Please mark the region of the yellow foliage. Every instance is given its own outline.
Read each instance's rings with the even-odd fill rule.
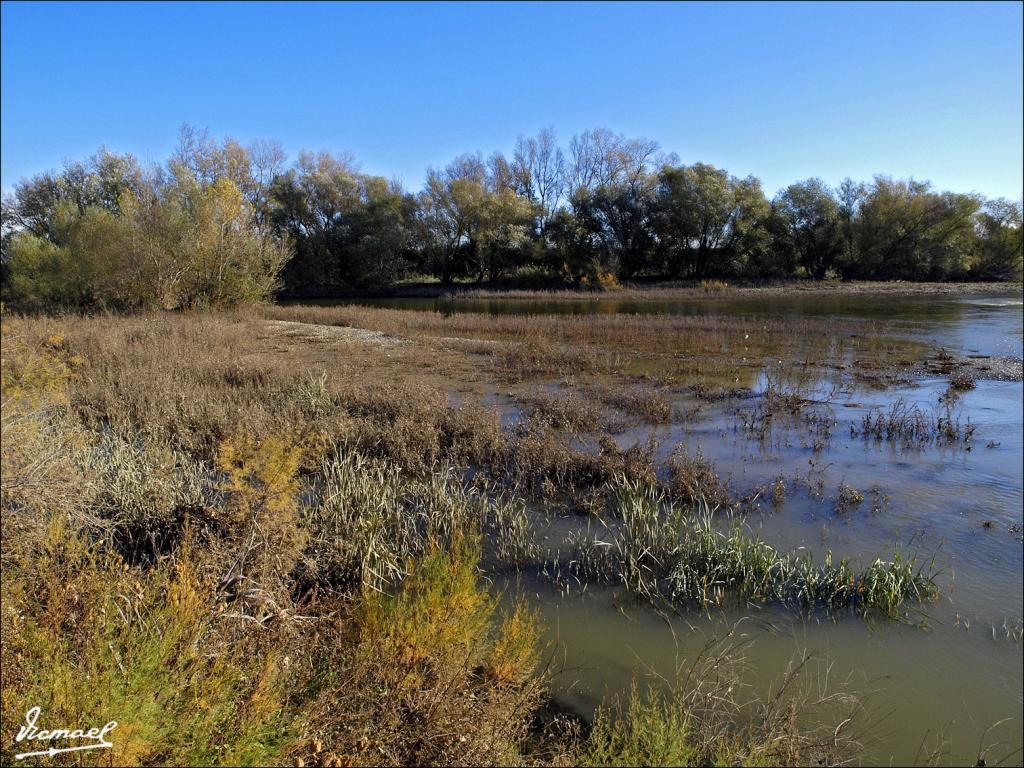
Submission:
[[[596,280],[598,286],[603,290],[609,291],[612,290],[618,290],[622,288],[621,284],[615,274],[606,270],[602,270],[597,273]]]
[[[599,270],[592,275],[585,275],[581,278],[580,283],[583,287],[593,287],[603,291],[614,291],[619,290],[623,287],[614,273],[608,270]]]
[[[67,387],[75,375],[75,371],[84,364],[83,356],[70,353],[62,334],[53,334],[41,343],[33,345],[22,339],[5,337],[0,362],[0,388],[5,406],[14,405],[34,410],[46,404],[65,404],[67,400]]]
[[[705,293],[716,293],[731,291],[731,286],[724,281],[716,279],[703,279],[700,284],[702,289]]]
[[[147,765],[157,761],[169,764],[275,764],[289,732],[283,715],[285,674],[271,645],[260,639],[232,637],[215,613],[212,585],[195,567],[186,544],[176,560],[143,572],[129,567],[118,557],[102,551],[55,516],[36,556],[6,568],[3,584],[3,683],[0,701],[4,723],[19,724],[30,706],[41,707],[41,727],[88,728],[118,721],[108,738],[113,748],[75,755],[75,764]],[[9,732],[3,734],[0,759],[5,765],[17,750]]]
[[[298,498],[299,484],[297,475],[302,458],[302,448],[289,436],[270,436],[258,441],[248,434],[241,433],[221,443],[217,458],[217,467],[223,473],[221,488],[225,493],[224,522],[235,540],[244,547],[240,560],[240,572],[248,577],[259,579],[274,574],[283,575],[292,568],[304,544],[305,534],[299,523]]]
[[[418,678],[416,667],[428,662],[454,658],[464,661],[474,655],[480,638],[486,636],[485,628],[494,608],[494,600],[478,581],[479,544],[475,539],[460,536],[446,551],[433,541],[419,560],[413,562],[397,597],[375,594],[367,595],[360,621],[360,633],[364,647],[395,661],[407,673],[406,682],[415,685]]]
[[[501,684],[521,685],[531,677],[536,667],[539,652],[540,626],[537,612],[529,610],[524,601],[518,600],[510,613],[506,615],[499,629],[495,643],[485,666],[485,672],[494,681]]]
[[[225,473],[222,489],[230,494],[229,508],[240,524],[257,515],[288,515],[294,513],[298,488],[296,475],[301,457],[301,449],[286,437],[270,436],[259,442],[249,435],[241,434],[222,443],[217,459],[217,465]]]

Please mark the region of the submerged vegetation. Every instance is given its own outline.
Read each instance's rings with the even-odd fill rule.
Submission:
[[[804,655],[788,667],[774,695],[762,700],[750,700],[743,692],[747,661],[735,627],[723,640],[706,644],[690,662],[677,663],[673,678],[660,680],[643,694],[634,686],[627,695],[598,710],[590,737],[581,754],[581,764],[593,766],[675,765],[682,766],[725,765],[829,765],[841,763],[860,748],[853,735],[863,704],[846,690],[823,691],[808,684],[816,659]],[[829,713],[838,726],[818,729],[794,728],[800,712],[811,708]]]
[[[909,447],[925,445],[932,443],[963,446],[969,451],[975,428],[970,422],[962,423],[960,417],[953,412],[953,399],[943,398],[943,408],[933,413],[927,413],[916,405],[909,405],[902,398],[897,400],[885,412],[880,409],[865,414],[859,427],[851,425],[851,435],[860,436],[867,440],[872,439],[877,442],[890,441]]]

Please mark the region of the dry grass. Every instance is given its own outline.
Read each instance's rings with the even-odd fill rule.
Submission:
[[[728,284],[717,280],[662,282],[652,285],[636,285],[627,283],[608,300],[645,300],[650,301],[704,298],[726,285],[732,294],[728,299],[738,296],[756,299],[781,296],[794,296],[881,295],[885,296],[978,294],[1020,296],[1020,283],[994,282],[982,283],[921,283],[869,281],[830,281],[794,280]],[[569,300],[588,301],[603,300],[601,295],[592,290],[564,289],[536,290],[499,290],[472,287],[448,293],[463,298],[493,298],[523,300]],[[434,290],[426,295],[437,295]]]
[[[923,359],[924,349],[912,343],[887,339],[883,346],[877,343],[886,328],[874,322],[820,318],[634,314],[542,315],[418,312],[351,305],[325,307],[293,305],[265,308],[266,317],[312,324],[367,329],[436,346],[458,339],[504,343],[495,350],[499,370],[546,375],[554,371],[615,371],[638,359],[667,359],[681,365],[696,358],[715,363],[715,368],[740,368],[745,360],[759,363],[769,357],[818,363],[848,355],[868,355],[894,361],[909,356]]]
[[[811,606],[868,605],[899,616],[904,601],[929,595],[908,563],[878,563],[861,572],[781,556],[764,543],[693,526],[681,551],[677,530],[642,490],[657,487],[654,441],[619,447],[596,398],[655,424],[672,418],[665,388],[652,384],[591,399],[602,383],[587,373],[621,366],[616,346],[661,354],[645,319],[578,320],[416,316],[382,310],[291,308],[261,310],[275,319],[319,321],[316,329],[270,323],[259,313],[3,318],[2,411],[3,719],[17,721],[26,696],[43,703],[59,722],[93,722],[113,694],[123,732],[119,764],[279,763],[298,759],[310,765],[515,763],[528,760],[631,759],[629,740],[599,746],[571,729],[534,729],[544,694],[536,618],[522,604],[501,615],[479,567],[551,569],[553,556],[538,543],[530,502],[588,512],[617,537],[612,560],[606,548],[580,549],[576,573],[625,583],[638,594],[678,593],[682,602],[714,603],[722,578],[735,594]],[[786,324],[666,319],[658,323],[669,339],[718,359],[744,328],[775,343],[788,333]],[[533,414],[509,427],[474,382],[492,381],[496,370],[509,382],[557,375],[571,383],[563,395],[531,387],[518,393]],[[730,504],[728,490],[705,459],[679,455],[671,480],[677,500]],[[761,733],[716,730],[686,736],[695,754],[781,754],[756,747]],[[662,702],[642,706],[633,732],[661,728]],[[875,595],[839,593],[847,575]],[[370,333],[344,331],[346,318]],[[698,577],[704,592],[685,591]]]
[[[680,444],[674,453],[669,463],[669,473],[668,490],[673,499],[685,504],[706,503],[713,508],[730,508],[735,503],[727,483],[719,477],[713,465],[704,455],[700,448],[692,457],[685,447]]]

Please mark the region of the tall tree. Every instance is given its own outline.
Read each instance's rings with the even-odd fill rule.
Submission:
[[[420,196],[420,219],[422,236],[430,257],[429,261],[444,282],[449,283],[457,276],[472,275],[480,282],[487,277],[495,279],[511,266],[516,265],[517,257],[527,242],[533,205],[510,188],[507,167],[500,162],[492,162],[490,175],[478,155],[464,155],[457,158],[442,171],[429,171],[425,189]]]
[[[784,220],[786,225],[780,237],[776,239],[776,247],[794,251],[796,262],[803,267],[807,275],[815,279],[822,279],[837,262],[842,252],[839,205],[825,183],[821,179],[813,178],[789,186],[779,194],[775,202],[775,210]]]
[[[655,183],[651,170],[658,153],[658,143],[644,139],[628,139],[605,129],[595,129],[573,137],[570,146],[570,155],[565,167],[564,184],[572,212],[581,222],[583,229],[592,233],[600,270],[629,277],[648,267],[653,241],[649,220]]]
[[[978,215],[977,226],[978,239],[971,270],[971,275],[985,279],[1008,280],[1021,279],[1024,254],[1024,238],[1022,238],[1022,203],[1001,198],[988,201]]]
[[[558,147],[555,133],[552,127],[545,127],[534,137],[518,137],[514,152],[511,168],[518,192],[536,205],[537,213],[535,231],[539,240],[544,241],[549,223],[561,200],[564,187],[565,159],[563,151]]]
[[[656,234],[668,271],[674,276],[701,279],[713,273],[721,274],[737,270],[758,245],[759,228],[771,212],[759,182],[755,177],[739,179],[711,165],[699,163],[690,166],[664,166],[659,175],[657,193]]]
[[[965,275],[969,255],[973,249],[975,217],[981,206],[981,199],[973,195],[933,192],[929,183],[878,176],[867,190],[860,208],[857,229],[857,258],[851,269],[853,276],[872,279],[941,280],[953,275]]]

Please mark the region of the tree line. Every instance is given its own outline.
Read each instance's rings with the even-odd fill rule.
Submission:
[[[868,182],[844,181],[835,189],[814,178],[792,184],[769,200],[756,176],[740,178],[707,163],[683,164],[655,142],[597,129],[578,134],[562,147],[550,128],[517,140],[512,156],[464,154],[442,168],[430,168],[420,192],[405,191],[399,182],[361,172],[351,156],[304,151],[289,165],[279,144],[265,141],[244,146],[229,138],[219,141],[186,125],[172,156],[163,164],[145,168],[134,156],[101,150],[89,159],[20,181],[2,203],[2,272],[4,300],[30,306],[189,307],[243,303],[279,293],[308,296],[384,287],[414,275],[433,276],[443,283],[497,281],[524,274],[541,284],[599,287],[641,277],[690,280],[710,278],[920,280],[1020,279],[1022,269],[1021,202],[936,190],[927,182],[878,176]]]

